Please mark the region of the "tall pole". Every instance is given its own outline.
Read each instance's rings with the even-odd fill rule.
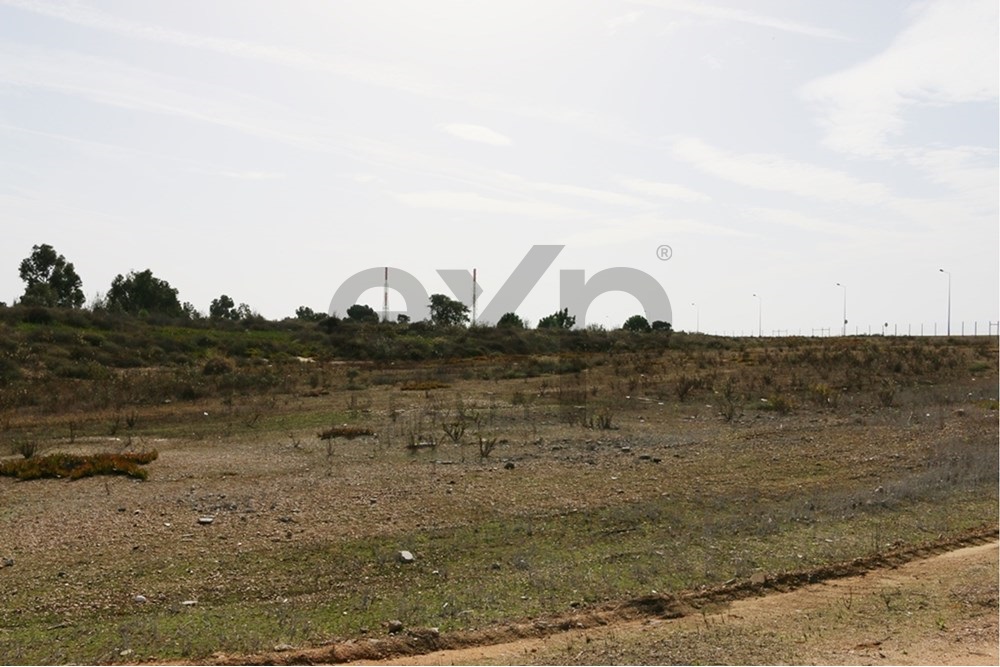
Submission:
[[[388,320],[388,267],[385,267],[384,274],[384,281],[383,304],[383,312],[382,321],[385,322]]]
[[[700,333],[700,308],[694,301],[690,304],[696,308],[696,333]]]
[[[836,285],[842,287],[843,291],[843,315],[842,336],[846,336],[846,326],[848,322],[846,312],[847,297],[847,293],[846,286],[838,282]]]
[[[951,305],[951,272],[944,270],[942,267],[939,271],[948,275],[948,302],[947,325],[947,335],[950,336],[950,327]]]
[[[754,293],[753,296],[757,298],[759,302],[758,317],[758,337],[762,339],[762,298],[758,294]]]
[[[477,303],[477,296],[476,292],[477,282],[477,269],[474,267],[472,275],[473,278],[472,283],[472,326],[475,327],[476,325],[477,311],[476,313]]]

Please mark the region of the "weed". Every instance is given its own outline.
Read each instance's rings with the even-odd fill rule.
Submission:
[[[675,388],[675,392],[679,401],[684,402],[685,400],[692,390],[702,387],[702,382],[700,378],[683,374],[678,379]]]
[[[730,376],[727,380],[719,397],[718,404],[721,415],[726,422],[731,422],[742,417],[744,411],[745,395],[739,390],[738,381],[734,378]]]
[[[890,378],[886,378],[882,380],[881,385],[878,391],[878,397],[881,404],[885,407],[891,407],[894,405],[896,396],[897,386],[896,382]]]
[[[809,386],[809,394],[814,403],[819,406],[823,406],[836,407],[838,395],[827,383],[817,383]]]
[[[762,408],[760,409],[775,411],[782,415],[786,415],[792,412],[793,404],[790,398],[783,394],[772,394],[767,400],[767,402],[762,404]]]
[[[21,455],[24,459],[31,459],[39,452],[41,448],[38,442],[33,439],[22,439],[15,442],[12,448],[13,453]]]
[[[445,422],[441,424],[442,428],[447,436],[456,444],[460,443],[464,435],[466,428],[466,422],[462,419],[458,419],[450,422]]]

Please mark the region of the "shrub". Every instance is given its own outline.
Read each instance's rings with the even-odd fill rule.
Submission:
[[[344,425],[340,426],[333,426],[319,433],[318,438],[325,440],[329,440],[340,437],[341,438],[352,439],[358,437],[374,435],[374,432],[365,427],[349,425]]]
[[[524,329],[525,327],[523,320],[515,312],[508,312],[501,316],[501,317],[497,323],[497,328],[505,328]]]
[[[628,318],[623,324],[622,329],[627,331],[641,333],[648,332],[652,330],[651,326],[648,321],[644,316],[636,314]]]
[[[145,480],[149,473],[138,466],[149,463],[159,457],[156,449],[143,452],[111,453],[107,452],[88,455],[54,454],[4,462],[0,462],[0,476],[10,476],[22,481],[44,478],[68,478],[72,480],[98,475],[122,475]]]
[[[234,369],[234,365],[229,359],[221,357],[214,357],[205,362],[203,369],[203,375],[221,375],[231,373]]]

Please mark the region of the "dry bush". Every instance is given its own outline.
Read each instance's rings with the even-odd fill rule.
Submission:
[[[352,439],[357,437],[370,436],[374,435],[373,431],[366,427],[355,425],[342,425],[331,427],[317,434],[318,439],[329,440],[336,438]]]
[[[111,453],[107,452],[87,455],[55,454],[0,463],[0,476],[15,477],[21,481],[43,478],[68,478],[73,480],[98,475],[124,475],[143,480],[147,478],[147,471],[138,466],[153,462],[158,456],[156,449],[142,452]]]
[[[442,382],[429,380],[422,380],[420,381],[409,381],[402,384],[400,389],[404,391],[425,391],[435,389],[447,388],[451,385]]]

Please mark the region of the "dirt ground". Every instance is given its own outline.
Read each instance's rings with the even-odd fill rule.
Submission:
[[[740,411],[727,421],[722,377],[679,400],[679,379],[640,358],[621,366],[617,357],[574,375],[497,379],[461,367],[432,388],[410,389],[411,381],[440,377],[435,367],[395,370],[330,366],[329,390],[162,403],[134,412],[134,429],[116,413],[48,415],[33,428],[44,454],[157,449],[147,481],[116,477],[22,482],[0,477],[0,560],[0,634],[0,664],[214,663],[308,664],[395,655],[405,664],[997,663],[997,544],[944,556],[938,549],[880,570],[878,564],[815,579],[825,584],[762,586],[752,582],[934,543],[949,543],[974,531],[996,538],[997,423],[995,369],[928,374],[928,382],[836,390],[801,373],[799,365],[752,364],[734,352],[717,371],[741,378]],[[734,582],[741,594],[659,607],[664,600]],[[347,423],[378,434],[354,439],[320,439],[322,430]],[[469,429],[453,442],[445,427],[462,418]],[[496,440],[490,454],[479,453],[483,438]],[[418,655],[445,646],[461,652]],[[405,632],[389,633],[393,620],[405,624]],[[400,562],[402,549],[416,560]]]
[[[841,664],[849,665],[892,664],[991,665],[998,664],[998,630],[997,593],[998,545],[994,542],[960,549],[869,574],[820,583],[792,591],[739,600],[714,613],[694,614],[675,619],[646,619],[487,646],[437,652],[366,664],[456,665],[467,664],[668,664],[672,663]]]

